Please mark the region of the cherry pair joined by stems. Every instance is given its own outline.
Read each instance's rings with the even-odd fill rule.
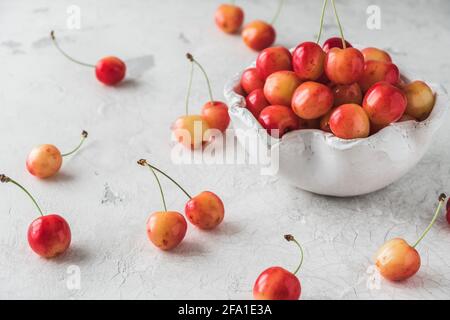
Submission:
[[[276,12],[271,22],[270,23],[260,20],[258,20],[251,22],[245,26],[242,32],[242,37],[245,44],[250,48],[256,51],[260,51],[269,47],[272,46],[276,39],[276,32],[273,26],[276,22],[280,14],[285,1],[283,0],[279,0],[279,4]]]
[[[33,221],[28,228],[28,241],[31,248],[35,253],[42,257],[50,259],[55,257],[65,252],[71,244],[71,233],[70,228],[66,220],[59,215],[55,214],[45,215],[33,196],[20,184],[14,180],[2,174],[0,176],[0,182],[5,183],[11,183],[15,185],[27,194],[39,211],[40,217]]]
[[[150,240],[156,246],[163,250],[170,250],[178,246],[184,238],[187,230],[187,225],[186,220],[183,215],[178,212],[168,211],[166,205],[164,193],[158,177],[157,172],[163,175],[178,187],[189,199],[185,206],[185,215],[192,224],[201,229],[206,230],[211,230],[217,227],[224,219],[224,206],[222,201],[218,196],[211,192],[207,191],[201,193],[197,196],[193,197],[176,181],[163,171],[150,164],[146,160],[142,159],[137,162],[142,166],[148,166],[154,175],[159,187],[164,208],[164,211],[155,213],[151,215],[147,223],[147,233]]]
[[[26,162],[26,166],[29,172],[33,175],[41,179],[49,178],[55,175],[60,169],[62,165],[63,158],[72,155],[80,149],[88,135],[87,131],[83,131],[81,135],[81,140],[77,147],[68,153],[62,154],[56,146],[50,144],[46,144],[35,147],[30,153],[27,158]]]
[[[301,285],[297,275],[303,263],[304,257],[303,249],[299,242],[291,235],[286,235],[285,239],[290,242],[294,242],[299,247],[301,254],[301,260],[298,267],[294,272],[290,272],[281,267],[272,267],[262,272],[255,282],[253,290],[253,295],[256,300],[299,300],[301,293]]]
[[[173,132],[176,140],[189,148],[194,149],[200,148],[212,138],[212,130],[217,130],[224,133],[230,124],[230,118],[228,112],[228,106],[224,103],[219,101],[215,101],[213,95],[210,80],[203,66],[194,58],[192,54],[188,53],[186,56],[191,63],[191,67],[185,104],[185,115],[177,119],[172,127]],[[210,100],[202,108],[201,115],[189,115],[189,103],[192,87],[194,71],[195,67],[198,67],[201,71],[207,83],[208,91]]]
[[[109,86],[113,86],[121,82],[125,78],[126,72],[126,64],[120,59],[116,57],[112,56],[105,57],[98,61],[96,65],[91,64],[82,62],[75,59],[62,50],[56,40],[54,31],[51,31],[50,35],[53,43],[60,53],[68,59],[73,62],[86,67],[94,68],[97,79],[104,84]]]
[[[415,275],[419,270],[421,266],[421,258],[416,248],[427,235],[434,225],[445,203],[446,195],[442,194],[439,198],[439,204],[431,222],[427,228],[413,246],[410,246],[404,239],[398,238],[388,241],[381,247],[376,255],[376,265],[382,276],[391,281],[403,281]]]

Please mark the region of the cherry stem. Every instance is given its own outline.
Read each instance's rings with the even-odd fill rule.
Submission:
[[[276,12],[270,24],[273,25],[275,24],[279,17],[282,9],[284,5],[285,0],[279,0],[279,4]]]
[[[194,63],[195,62],[191,61],[191,66],[189,80],[188,84],[188,88],[186,97],[185,106],[186,116],[189,115],[189,103],[191,92],[193,80],[194,70]]]
[[[326,8],[328,4],[328,0],[324,0],[322,12],[320,23],[320,28],[317,41],[317,44],[321,43],[320,42],[323,31],[324,20]]]
[[[1,174],[0,177],[0,182],[5,183],[11,183],[15,185],[25,192],[29,197],[37,208],[41,216],[43,217],[44,215],[42,210],[33,196],[20,184],[14,180],[8,177],[3,174]]]
[[[81,140],[77,147],[71,151],[67,153],[61,155],[62,157],[66,157],[71,155],[78,151],[82,146],[85,140],[88,136],[88,134],[87,132],[83,130],[81,136]]]
[[[60,48],[60,47],[56,40],[55,34],[56,33],[52,30],[50,34],[52,41],[53,42],[55,46],[61,54],[71,61],[80,65],[88,67],[95,68],[96,66],[91,64],[85,63],[75,59],[70,56]]]
[[[205,70],[201,64],[194,58],[192,54],[188,53],[187,52],[187,57],[193,64],[197,65],[203,74],[207,83],[209,93],[210,101],[213,102],[214,100],[212,92],[211,84],[208,76]]]
[[[163,175],[173,183],[190,199],[192,199],[192,197],[182,186],[166,173],[160,169],[148,163],[146,160],[143,159],[138,161],[139,164],[148,166],[154,170],[155,170]]]
[[[140,165],[149,167],[149,168],[153,174],[157,182],[160,192],[165,212],[169,211],[167,209],[164,193],[161,185],[160,181],[155,171],[152,166],[149,165],[146,161],[147,160],[141,159],[143,160],[139,160],[138,163]]]
[[[293,237],[295,236],[290,235],[286,235],[284,238],[289,242],[293,242],[299,247],[301,254],[301,259],[299,264],[297,268],[293,273],[295,275],[297,275],[303,264],[304,258],[304,252],[303,248],[299,242]]]
[[[447,197],[445,194],[441,194],[439,198],[439,203],[438,207],[430,224],[427,228],[422,235],[413,246],[413,248],[416,248],[425,237],[432,228],[435,223],[436,222],[439,215]]]
[[[343,47],[345,49],[347,48],[343,30],[338,13],[336,8],[335,1],[336,0],[331,0],[333,6],[334,12],[339,28],[341,36]]]

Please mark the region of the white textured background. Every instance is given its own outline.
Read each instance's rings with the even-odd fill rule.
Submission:
[[[284,242],[281,236],[286,233],[294,233],[306,248],[305,264],[300,274],[304,299],[380,299],[385,298],[450,299],[450,228],[442,217],[419,249],[423,259],[423,267],[417,276],[403,284],[381,283],[381,289],[371,291],[366,284],[373,254],[385,240],[401,235],[412,243],[429,223],[439,192],[450,191],[450,130],[447,124],[440,132],[427,156],[409,175],[391,187],[371,195],[350,199],[339,199],[316,196],[288,186],[281,181],[261,176],[256,166],[177,166],[170,163],[170,124],[182,113],[189,66],[183,55],[188,51],[193,52],[209,71],[216,96],[221,98],[225,80],[257,57],[244,46],[240,38],[222,34],[214,26],[213,13],[220,1],[193,0],[187,1],[100,1],[0,0],[0,170],[28,186],[46,210],[62,214],[71,224],[74,244],[66,255],[51,261],[42,260],[30,251],[26,238],[27,227],[38,214],[23,193],[8,185],[0,185],[0,298],[44,298],[207,299],[250,298],[253,282],[262,270],[275,264],[294,269],[298,259],[295,247]],[[389,49],[395,60],[427,79],[449,86],[450,4],[447,0],[415,1],[343,0],[338,2],[348,41]],[[208,189],[220,194],[226,204],[226,220],[218,230],[207,234],[190,227],[185,242],[173,253],[162,253],[149,244],[145,232],[145,222],[150,213],[161,209],[159,195],[150,173],[134,163],[140,157],[146,157],[166,169],[193,193]],[[279,44],[290,47],[316,36],[321,4],[318,0],[300,1],[289,0],[277,26]],[[89,130],[90,138],[82,151],[64,163],[61,173],[54,179],[38,181],[26,172],[24,162],[31,147],[43,143],[53,143],[65,151],[77,143],[81,129]],[[48,35],[51,28],[56,30],[61,46],[81,60],[93,62],[106,55],[116,55],[128,62],[132,79],[117,88],[107,88],[96,82],[91,70],[67,62],[51,45]],[[239,1],[246,11],[248,19],[259,18],[269,19],[276,7],[275,0]],[[381,5],[383,29],[375,31],[366,29],[366,9],[369,4]],[[82,30],[66,29],[67,7],[72,4],[81,6]],[[208,96],[203,80],[197,75],[191,108],[198,111]],[[185,200],[180,192],[165,181],[169,206],[174,210],[183,210]],[[77,265],[81,271],[81,290],[68,290],[67,267]],[[323,38],[338,34],[330,9]]]

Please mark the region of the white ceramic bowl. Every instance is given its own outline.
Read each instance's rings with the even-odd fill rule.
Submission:
[[[430,85],[436,94],[436,104],[429,118],[422,122],[411,121],[396,123],[365,139],[343,140],[323,131],[314,129],[308,130],[300,130],[288,133],[280,140],[271,138],[254,117],[245,107],[245,98],[235,92],[235,88],[239,86],[242,73],[239,73],[226,84],[224,92],[228,103],[230,116],[235,129],[243,129],[255,136],[267,146],[269,153],[279,156],[279,169],[276,175],[304,190],[323,195],[346,197],[367,194],[384,188],[398,180],[410,171],[423,157],[433,141],[433,136],[443,123],[449,104],[448,94],[442,85]],[[240,130],[236,130],[237,139],[244,145],[248,138]],[[415,80],[422,78],[402,73],[405,81]],[[256,149],[248,148],[247,142],[247,152],[256,157]]]

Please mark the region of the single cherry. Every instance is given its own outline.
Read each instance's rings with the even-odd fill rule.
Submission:
[[[292,98],[292,109],[300,118],[308,120],[318,119],[328,113],[331,109],[333,107],[334,99],[332,91],[325,85],[313,81],[309,81],[301,84],[296,90]]]
[[[189,199],[185,206],[185,215],[192,224],[201,229],[206,230],[211,230],[217,227],[223,221],[225,212],[224,206],[222,200],[215,194],[209,191],[205,191],[196,196],[192,197],[180,184],[162,170],[148,163],[144,160],[140,160],[141,163],[148,166],[154,170],[162,174],[178,187]]]
[[[365,96],[363,103],[363,107],[372,122],[377,125],[386,126],[399,120],[405,112],[407,105],[407,99],[405,95],[401,90],[389,83],[385,82],[378,82],[369,89]]]
[[[403,90],[406,96],[407,100],[407,106],[406,113],[411,116],[421,121],[422,121],[428,118],[434,107],[435,103],[435,95],[432,90],[425,82],[421,81],[415,81],[404,86]]]
[[[281,105],[273,105],[265,108],[261,113],[258,119],[263,128],[265,128],[270,135],[276,138],[281,139],[286,133],[300,129],[300,120],[290,107],[288,107]]]
[[[301,293],[301,285],[299,280],[296,276],[300,270],[303,263],[304,255],[303,249],[299,242],[291,235],[286,235],[285,239],[290,242],[294,242],[299,247],[301,255],[301,260],[296,270],[292,273],[281,267],[271,267],[260,274],[255,283],[253,289],[253,295],[255,300],[299,300]]]
[[[334,135],[342,139],[350,139],[367,138],[370,133],[370,122],[368,117],[366,113],[361,106],[354,104],[345,104],[338,107],[333,111],[330,117],[329,121],[329,125],[331,130]]]
[[[416,243],[412,247],[403,239],[397,238],[389,241],[382,246],[376,255],[376,265],[382,276],[391,281],[403,281],[415,275],[419,270],[421,266],[421,258],[416,248],[429,232],[437,220],[446,199],[446,195],[442,194],[439,198],[439,204],[434,216],[430,224]]]
[[[224,32],[229,34],[233,34],[237,33],[240,29],[243,23],[244,19],[244,11],[240,7],[233,4],[221,4],[216,11],[215,16],[215,21],[217,26]]]
[[[395,64],[388,62],[377,61],[373,60],[365,61],[364,71],[361,77],[358,82],[361,89],[364,93],[368,91],[374,84],[382,81],[387,82],[393,85],[397,85],[400,80],[400,72],[398,68]]]
[[[363,95],[360,86],[356,83],[349,85],[332,85],[331,87],[334,97],[334,106],[339,107],[340,105],[347,104],[351,103],[361,105],[363,100]]]
[[[255,90],[258,89],[262,89],[264,88],[265,80],[259,74],[259,73],[256,68],[250,68],[246,70],[242,73],[241,80],[241,86],[246,93],[249,94]]]
[[[270,105],[266,98],[265,99],[264,90],[262,89],[257,89],[252,92],[246,97],[246,108],[253,114],[255,118],[258,118],[263,109]]]
[[[147,229],[147,235],[150,241],[157,247],[162,250],[167,251],[171,250],[178,246],[183,240],[187,231],[187,221],[181,213],[167,210],[164,193],[159,179],[153,167],[148,164],[146,160],[143,159],[138,161],[138,165],[149,167],[154,176],[159,188],[163,204],[164,211],[153,213],[149,218],[146,225]]]
[[[370,47],[362,50],[361,51],[364,57],[366,62],[369,61],[377,61],[389,63],[392,63],[392,59],[391,57],[387,52],[377,48]]]
[[[56,146],[48,144],[38,146],[32,149],[26,160],[26,166],[29,172],[33,175],[41,179],[49,178],[55,175],[60,169],[62,165],[63,158],[72,155],[80,149],[88,135],[87,131],[83,131],[81,140],[77,147],[68,153],[62,154]]]
[[[327,53],[333,48],[345,49],[344,48],[344,46],[340,37],[333,37],[325,41],[322,47],[325,53]],[[345,47],[347,48],[351,48],[354,46],[347,41],[345,41]]]
[[[28,241],[31,248],[34,252],[40,256],[48,259],[53,258],[65,252],[71,244],[71,233],[70,228],[65,219],[58,215],[54,214],[48,215],[44,215],[42,210],[34,198],[22,185],[10,178],[2,174],[0,177],[0,182],[5,183],[11,183],[15,185],[25,192],[32,201],[38,210],[41,216],[31,223],[28,229]]]
[[[98,80],[108,86],[113,86],[121,82],[125,78],[126,72],[126,66],[124,62],[120,59],[116,57],[112,56],[105,57],[98,61],[96,65],[81,62],[73,58],[61,49],[56,40],[54,31],[51,31],[51,38],[55,46],[58,50],[62,54],[67,58],[73,62],[86,67],[90,67],[95,69],[95,73]]]
[[[267,79],[264,88],[264,94],[268,102],[272,105],[282,105],[290,107],[292,99],[294,93],[301,83],[301,81],[296,74],[292,71],[279,71],[270,75]]]
[[[256,68],[261,78],[265,79],[272,74],[278,71],[292,71],[292,56],[290,52],[287,48],[283,47],[272,47],[263,50],[259,55],[256,61]]]
[[[245,26],[242,32],[242,37],[245,44],[250,48],[256,51],[260,51],[272,46],[275,41],[276,37],[276,32],[273,26],[277,20],[281,12],[284,2],[284,0],[279,0],[279,5],[276,13],[270,24],[262,20],[258,20],[251,22]]]

